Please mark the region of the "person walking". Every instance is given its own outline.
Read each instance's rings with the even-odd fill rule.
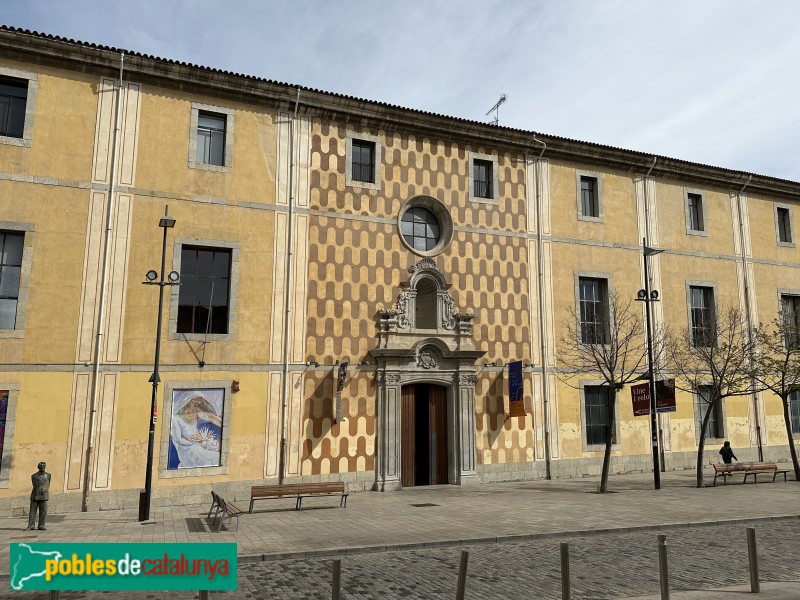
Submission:
[[[730,445],[730,441],[725,441],[723,447],[719,451],[720,456],[721,454],[724,464],[731,464],[733,459],[738,460],[733,451]]]

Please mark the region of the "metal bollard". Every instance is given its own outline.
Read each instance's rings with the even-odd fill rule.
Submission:
[[[561,576],[562,600],[569,600],[571,596],[570,587],[570,573],[569,550],[569,546],[568,542],[560,542]]]
[[[669,590],[668,563],[667,558],[666,535],[660,534],[658,536],[658,554],[660,578],[660,584],[661,600],[669,600],[670,597]]]
[[[751,593],[760,593],[760,587],[757,552],[756,541],[755,528],[751,527],[747,527],[747,540],[749,564],[750,579]]]
[[[210,600],[210,592],[207,590],[200,590],[199,593],[199,600]]]
[[[461,553],[461,558],[458,576],[457,592],[456,599],[459,600],[463,600],[465,596],[466,578],[469,552],[463,549]]]
[[[332,600],[340,600],[341,582],[341,559],[334,559],[332,567]]]

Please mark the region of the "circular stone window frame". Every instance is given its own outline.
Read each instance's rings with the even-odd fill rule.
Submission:
[[[452,240],[453,232],[453,224],[451,216],[448,210],[444,204],[435,198],[428,196],[415,196],[406,201],[401,208],[397,220],[397,227],[398,233],[402,242],[406,248],[415,254],[425,257],[431,257],[436,256],[441,253],[448,247]],[[402,219],[406,212],[412,208],[418,207],[426,209],[432,213],[439,223],[440,235],[438,243],[430,250],[425,251],[413,248],[407,241],[402,232]]]

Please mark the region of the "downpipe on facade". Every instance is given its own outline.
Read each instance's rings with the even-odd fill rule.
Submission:
[[[547,354],[544,291],[543,287],[544,275],[544,265],[542,253],[543,246],[542,233],[542,214],[540,189],[541,183],[541,159],[547,148],[546,143],[537,139],[534,134],[533,141],[542,145],[541,151],[536,159],[534,164],[536,213],[537,217],[537,259],[538,281],[539,324],[540,334],[540,354],[542,362],[542,388],[544,431],[544,443],[546,479],[551,480],[550,424],[549,412],[549,393],[548,389]]]
[[[115,181],[117,170],[118,148],[121,108],[123,92],[124,51],[120,56],[119,82],[115,110],[115,123],[112,147],[111,168],[106,213],[106,223],[97,321],[97,328],[92,375],[92,389],[88,427],[89,433],[86,450],[84,480],[81,505],[82,512],[88,511],[88,497],[92,482],[92,468],[98,391],[99,387],[99,370],[102,354],[105,302],[109,257],[111,248],[112,222],[114,203]]]
[[[287,419],[289,384],[290,325],[291,309],[291,293],[293,258],[293,207],[295,199],[294,192],[295,144],[295,128],[300,98],[300,88],[297,88],[293,116],[290,122],[289,141],[288,213],[287,255],[285,287],[285,312],[282,392],[280,452],[279,461],[278,480],[280,485],[284,481],[286,466],[287,427]]]

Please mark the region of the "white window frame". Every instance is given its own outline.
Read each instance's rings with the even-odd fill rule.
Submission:
[[[717,407],[718,412],[717,416],[722,428],[722,437],[710,436],[706,433],[705,441],[717,442],[725,440],[728,432],[726,419],[725,398],[721,398]],[[696,390],[692,392],[695,436],[696,442],[699,446],[700,436],[700,427],[702,415],[697,414],[701,406],[705,408],[706,404],[700,402],[700,393]],[[705,387],[711,387],[710,384],[700,384]]]
[[[715,312],[717,309],[718,291],[716,282],[698,281],[686,281],[685,284],[686,302],[688,330],[693,330],[692,308],[691,295],[691,288],[696,287],[711,288],[712,290],[713,301],[712,308]],[[717,314],[715,318],[720,318]]]
[[[219,381],[167,381],[164,386],[161,415],[162,423],[158,470],[158,478],[163,479],[218,475],[227,475],[229,469],[231,428],[232,418],[232,379]],[[223,405],[222,434],[220,460],[220,465],[215,467],[196,467],[192,468],[168,469],[168,463],[173,391],[186,389],[223,389],[224,393]]]
[[[32,139],[35,111],[36,103],[38,92],[38,74],[33,72],[7,67],[0,66],[0,76],[2,76],[24,80],[27,80],[28,84],[25,113],[22,139],[8,136],[0,136],[0,144],[4,144],[21,147],[30,147],[32,143]]]
[[[610,273],[598,272],[582,272],[574,272],[574,289],[575,309],[577,317],[577,323],[578,333],[582,344],[583,342],[582,322],[580,318],[580,280],[585,278],[588,279],[598,279],[605,280],[606,284],[606,296],[605,300],[606,304],[606,312],[605,317],[607,321],[606,326],[606,338],[610,340],[612,335],[611,326],[612,321],[611,316],[610,296],[612,292],[613,286],[612,276]]]
[[[602,197],[602,174],[598,172],[581,170],[576,170],[576,185],[577,215],[578,220],[592,222],[596,222],[600,223],[604,222],[604,215]],[[598,216],[584,215],[583,210],[581,187],[581,178],[593,178],[596,182],[596,187],[595,189],[598,213]]]
[[[775,203],[774,206],[774,215],[776,235],[777,246],[795,248],[795,238],[793,230],[793,223],[791,206],[787,204]],[[780,232],[778,216],[779,210],[786,210],[787,212],[789,237],[790,235],[790,241],[781,241],[780,236]]]
[[[192,102],[191,107],[188,167],[194,169],[221,172],[231,172],[233,165],[234,117],[235,110],[229,108],[196,102]],[[213,165],[197,161],[197,135],[199,116],[200,112],[213,113],[226,118],[224,160],[224,165]]]
[[[701,236],[708,237],[707,203],[705,191],[698,189],[688,188],[684,188],[684,197],[685,219],[686,233],[689,235]],[[700,196],[702,210],[703,230],[698,230],[691,228],[691,220],[689,204],[689,194]]]
[[[174,242],[173,249],[173,262],[172,269],[180,273],[183,246],[197,246],[230,250],[231,254],[231,261],[229,278],[228,333],[222,334],[189,333],[177,332],[177,327],[180,285],[170,286],[170,310],[168,326],[169,339],[174,340],[203,341],[232,341],[236,339],[238,302],[239,268],[240,247],[237,242],[177,237]]]
[[[468,154],[468,174],[469,200],[474,202],[488,204],[499,205],[499,182],[498,175],[499,165],[498,156],[493,154],[485,154],[470,151]],[[486,198],[475,196],[474,192],[475,174],[475,160],[479,160],[491,163],[492,167],[492,198]]]
[[[382,185],[381,168],[382,162],[382,145],[379,137],[366,133],[356,133],[349,130],[346,134],[346,163],[345,167],[346,185],[350,187],[377,190],[382,190]],[[375,148],[373,183],[353,179],[352,174],[353,140],[373,143]]]

